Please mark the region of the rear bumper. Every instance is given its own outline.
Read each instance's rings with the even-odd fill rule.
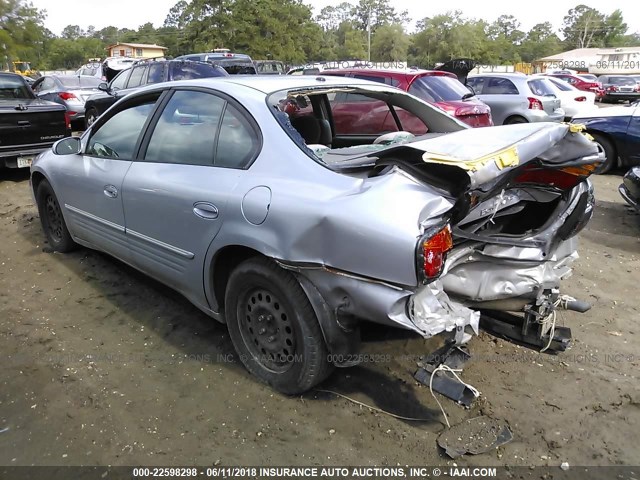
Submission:
[[[525,116],[530,123],[539,122],[560,122],[564,121],[565,115],[565,111],[562,109],[558,109],[555,113],[549,114],[544,111],[538,110],[528,110]]]
[[[459,343],[466,341],[471,337],[464,331],[468,325],[477,334],[480,317],[479,313],[451,300],[445,292],[441,282],[437,281],[412,289],[405,288],[371,280],[326,268],[299,268],[296,273],[306,278],[301,283],[304,289],[307,280],[321,296],[323,301],[335,317],[332,321],[342,324],[341,318],[352,317],[385,325],[404,328],[416,332],[426,339],[444,332],[456,331],[456,338]],[[315,311],[321,310],[320,306],[314,306]],[[309,298],[313,301],[313,296],[308,293]]]
[[[488,308],[498,310],[518,310],[537,296],[540,291],[559,287],[560,282],[572,274],[571,264],[578,258],[576,234],[586,225],[592,216],[594,203],[593,188],[590,182],[586,181],[573,188],[571,193],[551,214],[546,224],[532,235],[514,236],[497,236],[482,241],[478,238],[460,244],[449,253],[445,267],[445,273],[441,278],[445,291],[458,301],[472,308]]]
[[[21,148],[17,147],[13,149],[4,151],[0,151],[0,168],[18,168],[18,158],[25,157],[34,157],[41,153],[46,151],[51,148],[54,142],[49,143],[26,146]]]
[[[634,101],[640,99],[640,93],[626,92],[606,92],[603,98],[607,100],[625,100]]]

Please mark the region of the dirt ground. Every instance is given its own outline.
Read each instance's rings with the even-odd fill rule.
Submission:
[[[254,380],[235,359],[226,328],[204,315],[179,295],[108,256],[85,249],[66,255],[52,253],[46,246],[29,188],[27,171],[1,171],[0,176],[0,416],[0,465],[385,465],[452,465],[435,443],[445,421],[428,389],[413,380],[417,357],[437,347],[438,340],[426,341],[410,333],[371,326],[366,332],[362,351],[390,355],[390,360],[337,371],[319,388],[334,391],[396,414],[424,419],[420,421],[400,420],[362,407],[333,394],[315,391],[300,397],[284,397]],[[640,363],[640,217],[626,207],[617,192],[620,174],[594,177],[598,204],[593,221],[581,235],[580,259],[563,292],[592,302],[594,308],[586,314],[562,313],[559,322],[573,329],[573,349],[557,356],[539,354],[484,334],[469,343],[474,357],[466,366],[462,377],[483,394],[469,411],[441,397],[452,424],[484,414],[509,422],[515,438],[511,443],[485,454],[457,459],[457,466],[474,465],[637,465],[640,457],[640,389],[637,376]]]

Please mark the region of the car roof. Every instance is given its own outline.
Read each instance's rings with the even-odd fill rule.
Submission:
[[[455,74],[448,72],[437,70],[432,70],[409,68],[399,68],[395,69],[391,68],[384,69],[372,68],[361,68],[353,67],[355,68],[327,69],[322,73],[332,74],[334,72],[350,73],[365,74],[369,73],[374,75],[377,73],[396,77],[403,76],[410,77],[412,78],[418,76],[445,76],[455,78],[457,78]]]
[[[336,87],[374,87],[378,90],[399,93],[399,89],[376,82],[351,78],[347,79],[337,76],[305,75],[301,76],[281,75],[231,75],[226,77],[215,77],[176,81],[163,85],[172,86],[205,86],[216,87],[221,81],[228,85],[233,84],[253,89],[267,95],[282,90],[309,89],[322,89]],[[157,85],[146,85],[145,90]]]
[[[468,78],[475,77],[503,77],[507,78],[526,79],[529,77],[523,73],[515,72],[507,72],[503,73],[493,72],[488,73],[470,74]]]
[[[250,87],[265,93],[271,93],[276,91],[288,89],[328,87],[337,86],[359,86],[357,85],[369,86],[373,85],[383,87],[385,86],[377,82],[351,78],[347,79],[337,76],[312,75],[292,76],[265,76],[244,75],[238,76],[224,77],[226,81]]]

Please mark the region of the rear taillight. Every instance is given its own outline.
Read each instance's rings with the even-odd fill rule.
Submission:
[[[424,284],[428,283],[438,278],[441,274],[446,261],[447,252],[452,249],[453,243],[450,226],[446,225],[445,227],[437,231],[427,232],[420,240],[417,251],[417,262],[418,276]]]
[[[67,130],[71,130],[71,114],[76,112],[73,112],[65,111],[65,115],[64,113],[65,118],[66,128]]]
[[[528,100],[529,104],[528,108],[534,110],[543,110],[543,106],[541,101],[537,99],[532,97],[528,97]]]
[[[618,87],[614,85],[611,85],[606,88],[607,91],[614,92],[618,91]]]
[[[599,167],[600,163],[594,163],[558,169],[544,169],[532,166],[525,169],[515,180],[518,183],[523,183],[549,185],[564,190],[568,190],[574,187],[583,180],[590,175]]]
[[[575,101],[579,102],[583,102],[586,101],[586,97],[582,96],[580,97],[575,98]]]
[[[73,99],[77,99],[77,98],[73,93],[69,92],[59,92],[58,95],[61,99],[65,100],[65,101]]]

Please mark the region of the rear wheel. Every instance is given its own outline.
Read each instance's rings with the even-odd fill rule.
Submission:
[[[503,124],[506,125],[518,124],[529,123],[524,117],[518,116],[513,116],[506,119]]]
[[[242,262],[230,275],[225,295],[225,311],[230,336],[241,361],[250,372],[280,392],[287,394],[300,394],[310,389],[327,377],[331,370],[327,355],[327,348],[315,313],[306,295],[293,275],[266,258],[255,257]]]
[[[44,232],[48,242],[52,249],[59,252],[68,252],[78,247],[68,231],[59,203],[56,196],[51,186],[46,180],[42,180],[37,189],[36,198],[39,214]]]
[[[617,165],[617,156],[616,151],[611,141],[602,134],[590,133],[593,137],[595,142],[602,148],[605,154],[605,161],[597,173],[608,173],[611,169]]]

